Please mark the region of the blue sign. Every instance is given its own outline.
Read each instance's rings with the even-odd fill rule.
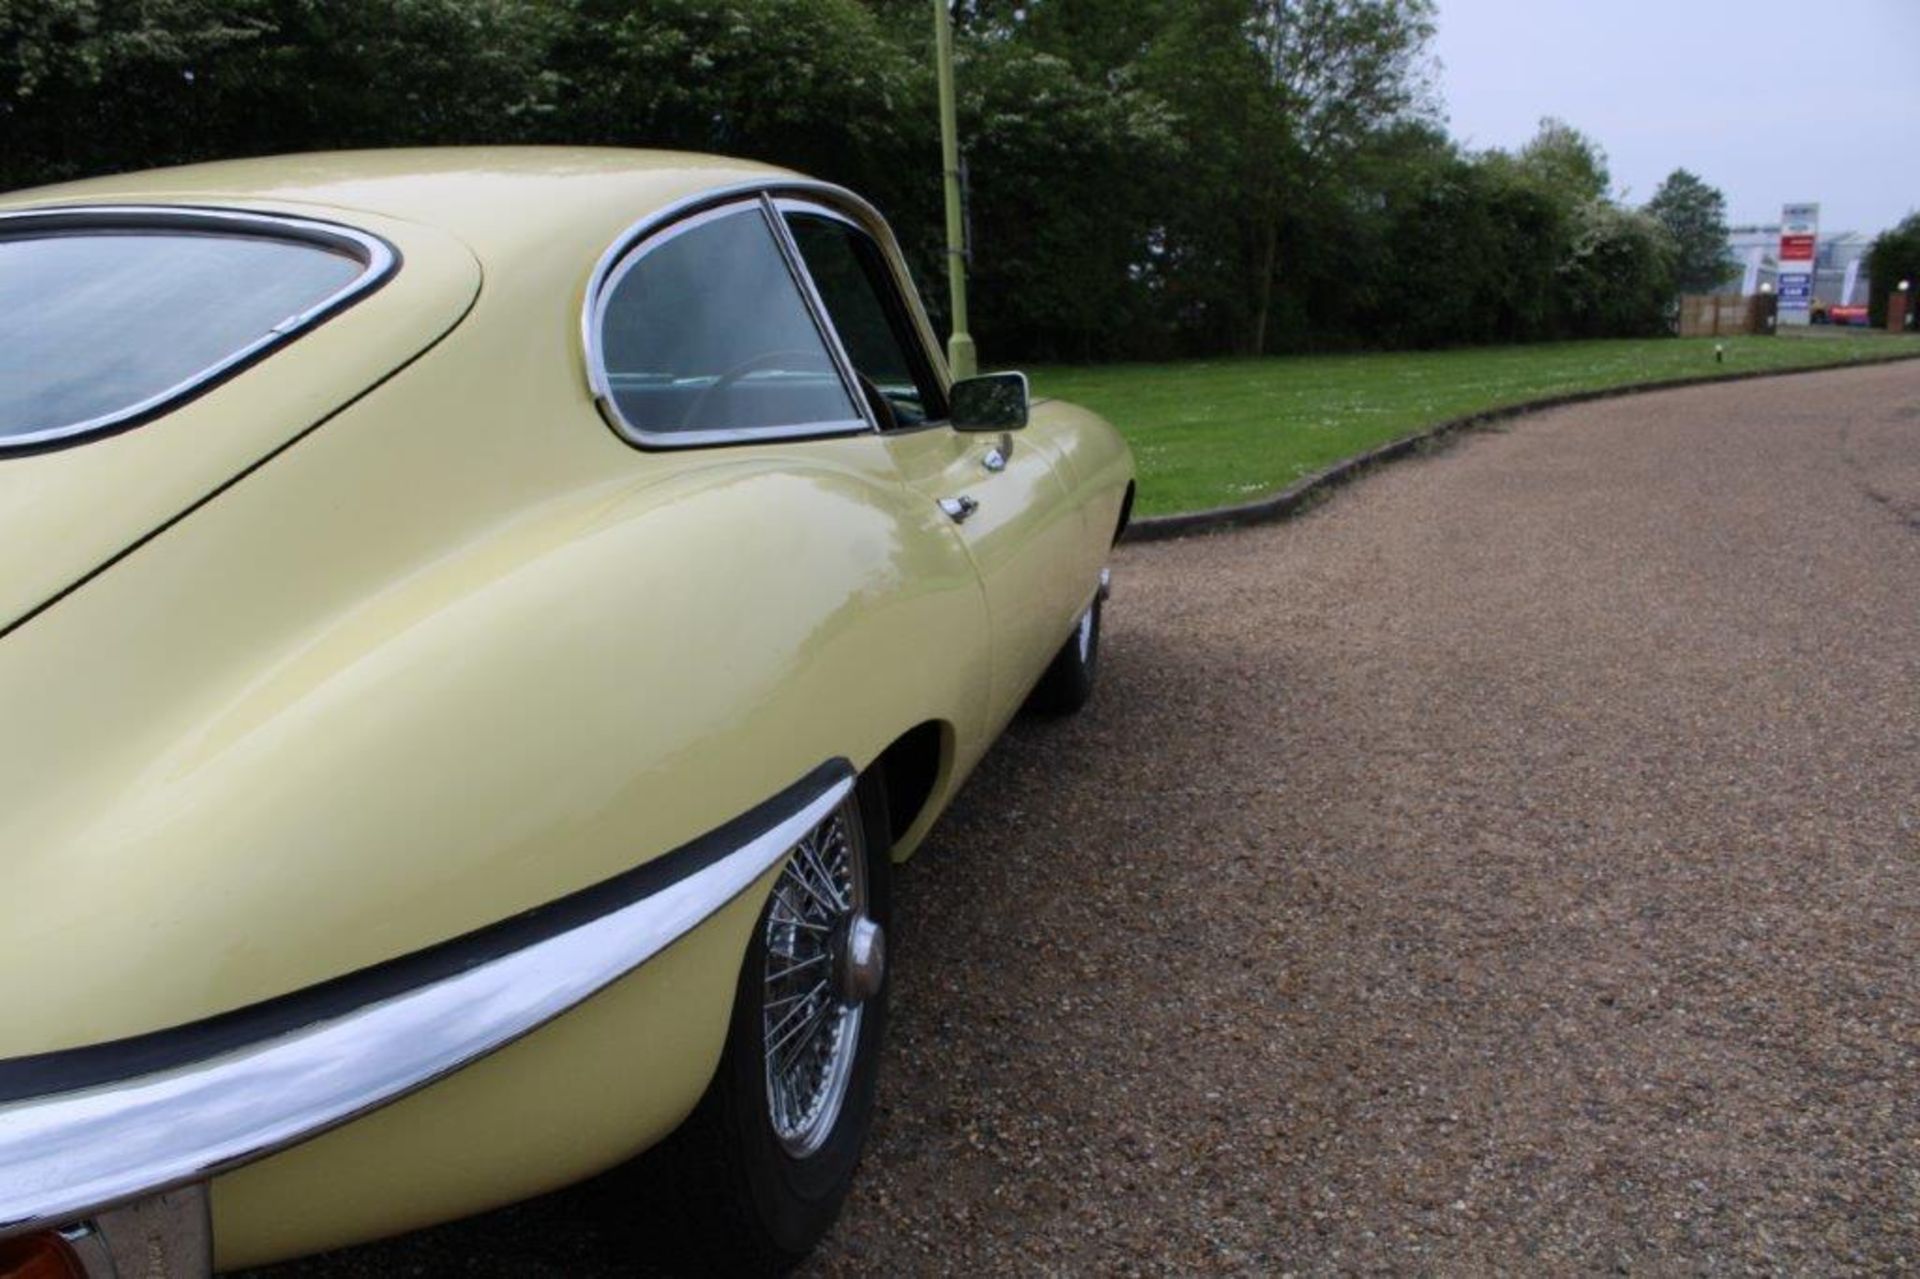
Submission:
[[[1781,275],[1778,279],[1778,296],[1781,305],[1804,307],[1811,303],[1813,295],[1813,278],[1811,274]]]

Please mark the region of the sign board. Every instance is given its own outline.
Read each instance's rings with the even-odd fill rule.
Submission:
[[[1819,206],[1816,202],[1783,205],[1778,256],[1778,324],[1783,325],[1806,325],[1810,320],[1817,246]]]

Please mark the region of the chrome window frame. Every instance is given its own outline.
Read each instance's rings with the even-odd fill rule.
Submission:
[[[362,269],[350,282],[278,324],[262,336],[176,384],[131,405],[75,423],[14,435],[0,435],[0,455],[83,441],[143,424],[180,406],[280,348],[384,284],[397,271],[402,259],[398,250],[382,238],[351,227],[300,216],[198,206],[102,205],[51,206],[0,213],[0,241],[62,237],[107,232],[207,235],[223,238],[255,238],[302,244],[358,260]]]
[[[857,383],[849,379],[849,367],[805,277],[795,271],[795,258],[786,245],[781,229],[771,222],[764,197],[723,201],[690,213],[633,245],[594,290],[590,329],[595,344],[590,366],[600,379],[595,398],[612,425],[632,442],[646,448],[694,447],[762,439],[816,438],[860,433],[872,428]],[[759,426],[666,431],[648,430],[628,421],[619,409],[600,339],[609,307],[624,280],[639,263],[693,229],[756,212],[792,282],[855,415],[847,418]]]
[[[935,382],[941,407],[949,408],[951,379],[944,361],[938,357],[938,340],[934,338],[911,280],[900,263],[896,245],[889,236],[878,236],[860,220],[811,196],[773,194],[768,197],[785,243],[790,246],[794,261],[807,280],[808,294],[833,331],[836,349],[850,371],[854,367],[802,255],[785,215],[792,213],[812,214],[839,222],[868,237],[877,248],[890,276],[889,282],[897,300],[903,304],[911,331],[911,336]],[[886,433],[898,435],[948,423],[951,413],[928,416],[920,423],[895,427]],[[859,403],[872,419],[863,390]],[[902,352],[912,359],[912,352]]]
[[[773,177],[763,180],[729,185],[674,202],[633,223],[603,252],[588,279],[581,314],[582,349],[589,392],[605,422],[628,443],[647,451],[842,437],[881,431],[841,341],[806,269],[779,207],[782,200],[793,200],[848,221],[874,238],[881,250],[944,400],[952,385],[948,369],[890,228],[874,207],[844,188],[808,179]],[[631,265],[690,224],[723,210],[730,213],[757,204],[859,416],[842,423],[809,423],[685,432],[649,432],[626,422],[615,403],[600,336],[601,320],[612,292]]]

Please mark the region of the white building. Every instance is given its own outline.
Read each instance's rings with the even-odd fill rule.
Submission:
[[[1840,305],[1865,304],[1867,291],[1865,258],[1873,238],[1859,232],[1820,233],[1816,247],[1814,297],[1817,301]],[[1750,295],[1765,285],[1771,288],[1777,280],[1780,228],[1779,224],[1753,224],[1731,227],[1727,251],[1737,264],[1740,293]]]

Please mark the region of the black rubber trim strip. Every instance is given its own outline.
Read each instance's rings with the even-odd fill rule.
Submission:
[[[437,944],[310,987],[184,1025],[96,1045],[0,1060],[0,1104],[116,1083],[209,1060],[257,1042],[269,1040],[431,984],[568,931],[651,896],[712,865],[781,824],[855,770],[846,759],[826,761],[755,808],[669,852],[614,877],[509,918]]]

